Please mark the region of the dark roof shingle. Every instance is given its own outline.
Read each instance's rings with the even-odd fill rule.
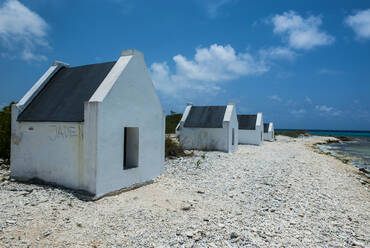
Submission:
[[[84,102],[88,101],[113,67],[116,62],[103,63],[66,68],[62,68],[57,72],[55,74],[26,108],[18,117],[18,121],[35,121],[76,122],[80,122],[84,121]]]
[[[226,108],[226,106],[192,106],[184,124],[184,127],[189,128],[222,128],[223,126],[223,119],[225,114]]]
[[[239,129],[246,130],[255,130],[256,128],[256,123],[257,115],[237,115],[239,124]]]

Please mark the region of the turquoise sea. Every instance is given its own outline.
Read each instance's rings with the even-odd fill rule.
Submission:
[[[349,158],[351,164],[359,168],[364,168],[368,171],[370,171],[370,131],[357,131],[335,130],[305,130],[312,135],[328,136],[341,137],[345,137],[350,139],[350,141],[342,141],[338,143],[333,143],[322,145],[318,145],[319,148],[325,152],[329,152],[335,156],[341,158]],[[276,129],[276,131],[285,131],[289,129]]]
[[[321,149],[331,153],[336,156],[341,157],[351,158],[351,164],[352,164],[360,168],[365,168],[370,170],[370,131],[343,131],[321,130],[307,130],[310,134],[315,135],[331,136],[340,137],[347,137],[351,139],[351,141],[342,141],[339,143],[333,143],[325,145],[320,146]]]

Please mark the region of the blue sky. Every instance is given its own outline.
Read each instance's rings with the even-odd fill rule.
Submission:
[[[265,121],[274,121],[277,128],[337,129],[370,130],[370,2],[366,0],[340,1],[278,1],[206,0],[168,1],[120,0],[92,1],[59,0],[9,1],[0,0],[0,105],[19,100],[55,60],[67,62],[72,66],[117,60],[122,49],[134,48],[143,52],[163,106],[167,112],[171,110],[182,112],[187,101],[199,105],[217,105],[235,101],[239,113],[263,112]]]

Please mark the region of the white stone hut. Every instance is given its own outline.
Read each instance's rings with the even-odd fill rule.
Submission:
[[[176,129],[178,135],[180,140],[180,144],[186,149],[211,150],[215,150],[227,152],[233,152],[237,151],[238,145],[238,122],[234,103],[231,103],[226,106],[193,106],[192,104],[188,104],[180,121]]]
[[[164,149],[165,115],[153,85],[143,54],[135,50],[124,50],[117,61],[73,67],[61,62],[55,62],[17,104],[12,106],[11,177],[20,180],[38,179],[48,183],[85,191],[97,197],[113,191],[147,182],[161,174],[164,169]]]
[[[270,141],[274,141],[275,134],[274,133],[274,127],[272,122],[268,122],[270,123],[264,123],[264,135],[263,133],[264,140]]]
[[[238,120],[239,124],[239,144],[246,144],[259,145],[263,144],[263,120],[262,113],[259,113],[255,115],[237,115]]]

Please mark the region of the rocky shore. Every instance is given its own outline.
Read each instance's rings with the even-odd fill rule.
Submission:
[[[330,156],[316,152],[311,146],[315,143],[322,142],[328,138],[315,136],[296,139],[278,136],[276,142],[266,142],[261,146],[239,146],[238,153],[230,154],[218,152],[195,152],[193,157],[180,158],[166,161],[166,172],[152,183],[131,191],[103,198],[97,201],[84,201],[75,192],[52,187],[18,183],[9,179],[9,169],[4,166],[0,167],[0,247],[283,247],[370,247],[370,201],[369,184],[364,184],[358,170]]]

